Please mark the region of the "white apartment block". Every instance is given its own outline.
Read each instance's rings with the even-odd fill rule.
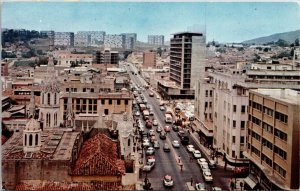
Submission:
[[[55,32],[54,37],[54,45],[61,46],[74,46],[74,33],[70,32]]]
[[[96,46],[96,47],[103,44],[105,35],[106,33],[103,31],[78,31],[77,34],[80,35],[86,35],[90,36],[88,42],[88,46]]]
[[[74,39],[74,46],[77,47],[86,47],[90,45],[91,40],[91,36],[87,34],[75,34]]]
[[[123,48],[124,41],[123,40],[123,36],[121,35],[105,35],[104,40],[104,47],[107,48]]]
[[[125,49],[132,50],[134,48],[137,38],[137,34],[135,33],[122,33],[121,35],[123,36],[124,46]]]
[[[148,35],[148,43],[154,45],[160,45],[158,46],[164,45],[164,36],[162,35]]]

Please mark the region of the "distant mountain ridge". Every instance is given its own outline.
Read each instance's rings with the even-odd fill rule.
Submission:
[[[253,43],[257,44],[261,44],[271,42],[276,42],[280,39],[282,39],[291,43],[293,43],[297,38],[300,39],[300,30],[295,30],[297,31],[292,31],[288,32],[278,33],[268,36],[257,38],[249,40],[244,41],[241,43],[249,44],[253,44]]]

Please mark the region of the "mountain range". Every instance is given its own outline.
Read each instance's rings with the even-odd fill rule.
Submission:
[[[295,41],[297,38],[300,39],[300,30],[296,30],[296,31],[285,32],[281,33],[277,33],[269,36],[261,37],[249,40],[244,41],[241,43],[248,44],[262,44],[270,42],[276,42],[280,39],[287,41],[291,43],[295,42]]]

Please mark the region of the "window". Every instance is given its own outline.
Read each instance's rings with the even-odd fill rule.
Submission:
[[[264,106],[263,110],[265,114],[266,114],[273,117],[273,110],[269,108]]]
[[[42,104],[44,104],[44,92],[42,95]]]
[[[130,139],[128,139],[128,148],[130,145]]]
[[[253,101],[252,103],[252,107],[260,111],[262,111],[262,105],[257,103]]]
[[[261,159],[262,157],[262,161],[263,161],[269,165],[271,168],[272,166],[272,160],[265,155],[263,153]]]
[[[210,97],[214,96],[213,95],[212,90],[210,90]]]
[[[104,109],[104,114],[107,115],[109,114],[109,110],[108,109]]]
[[[35,145],[38,145],[38,134],[36,134],[35,137]]]
[[[86,88],[83,88],[83,92],[86,92]]]
[[[102,99],[101,102],[102,105],[105,105],[105,99]]]
[[[125,105],[128,105],[128,100],[125,100]]]
[[[117,105],[120,105],[121,104],[121,100],[117,100]]]
[[[283,150],[280,148],[276,146],[274,146],[274,152],[284,159],[286,160],[287,156],[287,153]]]
[[[233,112],[236,112],[236,105],[233,105]]]
[[[66,88],[66,92],[69,92],[69,88]]]
[[[205,102],[205,108],[209,107],[208,106],[208,102]]]
[[[264,138],[262,138],[262,145],[270,149],[271,150],[273,150],[273,144]]]
[[[257,117],[252,116],[252,122],[259,126],[261,125],[261,120],[256,118]]]
[[[276,111],[275,114],[275,119],[276,119],[284,123],[287,123],[288,121],[288,116],[279,112]]]
[[[233,128],[236,128],[236,120],[233,120]]]
[[[212,102],[209,102],[209,106],[211,109],[212,105]]]
[[[287,141],[287,134],[283,132],[276,128],[275,129],[275,136],[279,138],[284,141]]]
[[[273,165],[274,170],[278,172],[281,176],[285,178],[286,176],[286,171],[276,163],[274,161],[274,167]]]
[[[206,90],[205,93],[205,97],[208,97],[208,90]]]
[[[57,104],[57,93],[54,93],[54,104]]]
[[[242,137],[241,135],[240,140],[240,144],[244,144],[244,140],[245,140],[243,135]]]
[[[109,99],[109,105],[112,105],[112,101],[113,100]]]
[[[260,151],[256,148],[253,146],[251,146],[251,151],[255,154],[260,157]]]
[[[90,92],[94,92],[94,88],[92,88],[91,87]]]
[[[33,139],[33,135],[31,133],[29,136],[29,146],[32,146]]]
[[[246,108],[245,105],[242,105],[241,108],[241,112],[244,113],[245,113]]]
[[[252,137],[256,139],[256,140],[260,142],[261,138],[261,136],[253,131],[252,132]]]
[[[87,100],[88,99],[84,99],[82,100],[84,105],[85,103],[86,105]]]
[[[244,129],[245,127],[245,121],[241,121],[240,127],[242,128],[240,129]]]
[[[235,151],[232,151],[232,157],[235,157]]]
[[[49,106],[50,104],[50,99],[51,101],[50,97],[50,93],[48,93],[47,96],[47,102]]]
[[[232,142],[234,145],[236,141],[236,137],[234,136],[232,136]]]
[[[250,99],[249,101],[249,105],[251,108],[252,104],[252,101]]]
[[[25,134],[25,146],[27,146],[27,134]]]
[[[273,127],[270,125],[264,122],[263,123],[263,129],[268,132],[272,134],[273,134]]]

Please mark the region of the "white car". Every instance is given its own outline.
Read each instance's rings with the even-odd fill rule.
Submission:
[[[143,167],[143,171],[151,171],[155,164],[155,162],[150,162],[148,161]]]
[[[171,142],[173,143],[172,144],[174,148],[179,148],[180,146],[179,141],[175,140]]]
[[[164,106],[160,106],[160,110],[163,111],[165,110],[165,107]]]
[[[196,190],[199,191],[206,191],[207,190],[204,183],[196,183],[195,186]]]
[[[202,163],[207,163],[206,159],[204,158],[201,158],[197,159],[198,164],[200,165]]]
[[[165,177],[164,175],[163,184],[165,187],[172,187],[174,184],[172,177],[170,175],[166,175]]]
[[[148,139],[144,139],[143,144],[144,147],[150,146],[150,141]]]
[[[152,129],[150,130],[149,131],[149,136],[151,136],[155,135],[155,131]]]
[[[195,150],[194,146],[192,145],[187,145],[187,150],[190,152],[194,152]]]
[[[155,118],[153,121],[153,126],[158,126],[158,122]]]
[[[193,155],[196,159],[201,158],[201,152],[198,150],[194,150],[193,153]]]
[[[204,180],[207,182],[212,182],[213,180],[213,178],[210,172],[208,171],[204,171],[203,174]]]
[[[138,110],[135,114],[135,116],[140,116],[140,112]]]

